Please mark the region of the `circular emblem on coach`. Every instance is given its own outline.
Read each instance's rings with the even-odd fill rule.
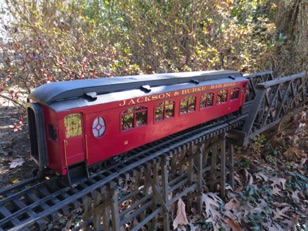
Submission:
[[[97,138],[101,137],[104,134],[105,130],[105,122],[103,118],[101,117],[97,117],[93,122],[92,127],[92,131],[93,135]]]

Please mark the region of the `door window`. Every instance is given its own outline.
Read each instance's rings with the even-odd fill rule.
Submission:
[[[65,130],[66,138],[68,138],[78,136],[82,134],[82,117],[81,113],[75,113],[73,114],[72,114],[65,116],[64,121]]]

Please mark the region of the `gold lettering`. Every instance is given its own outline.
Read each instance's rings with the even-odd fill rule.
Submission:
[[[152,100],[157,100],[158,98],[158,96],[157,95],[153,95],[151,99]]]
[[[179,94],[178,90],[177,92],[176,90],[174,93],[174,96],[178,96]]]
[[[132,99],[130,99],[128,103],[128,105],[132,105],[137,103]]]
[[[143,103],[144,102],[144,98],[142,97],[138,97],[140,98],[137,98],[136,102],[137,100],[137,103]]]
[[[192,90],[193,94],[195,92],[197,92],[197,88],[193,88]]]
[[[123,100],[122,103],[119,104],[119,106],[125,106],[126,104],[126,100]]]
[[[150,96],[145,96],[144,98],[145,100],[143,101],[147,102],[151,101],[151,100]]]
[[[157,97],[160,99],[164,99],[165,98],[165,94],[161,94]]]
[[[183,89],[182,92],[183,96],[185,94],[187,94],[191,93],[191,89]]]

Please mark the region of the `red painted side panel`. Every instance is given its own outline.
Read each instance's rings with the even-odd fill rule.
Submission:
[[[86,159],[85,153],[84,136],[84,135],[73,137],[64,139],[64,147],[66,155],[66,164],[69,165],[83,161]]]
[[[236,111],[244,104],[242,92],[240,92],[239,98],[217,105],[214,99],[214,105],[200,110],[200,98],[205,92],[196,92],[198,93],[186,94],[197,96],[196,111],[180,115],[180,100],[185,96],[174,96],[167,99],[175,101],[175,113],[174,117],[157,122],[154,121],[154,115],[155,105],[159,102],[164,101],[158,98],[147,102],[144,100],[139,104],[125,106],[121,106],[121,101],[71,110],[58,113],[50,112],[46,108],[46,127],[50,123],[54,124],[58,130],[58,137],[57,141],[48,140],[48,154],[50,162],[50,168],[61,174],[66,174],[66,166],[85,160],[89,166],[103,160],[164,137],[188,128]],[[146,125],[123,131],[121,129],[121,113],[125,110],[135,105],[148,107],[148,120]],[[83,133],[79,136],[67,139],[65,136],[64,117],[73,113],[82,113]],[[103,118],[105,123],[105,131],[102,137],[96,138],[93,134],[92,129],[93,121],[99,116]],[[235,87],[240,87],[246,82],[241,82],[229,88],[229,91]],[[220,88],[216,88],[210,91],[216,95]],[[138,103],[138,98],[133,101]]]
[[[44,112],[45,128],[47,143],[48,156],[49,168],[50,168],[59,173],[63,174],[63,163],[65,162],[62,150],[60,149],[60,145],[61,137],[59,137],[59,130],[63,129],[59,127],[59,121],[57,115],[57,113],[45,106],[43,106]],[[54,127],[56,135],[56,139],[51,139],[49,132],[49,126],[51,125]]]

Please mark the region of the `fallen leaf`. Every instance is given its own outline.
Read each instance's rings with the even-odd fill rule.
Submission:
[[[213,230],[215,231],[219,231],[221,227],[220,226],[217,221],[217,220],[212,217],[209,217],[206,221],[206,222],[211,223],[212,223],[213,227]]]
[[[273,178],[268,179],[274,183],[271,184],[273,188],[278,185],[278,186],[282,186],[282,189],[285,190],[285,186],[286,180],[285,178],[281,178],[271,177]]]
[[[177,207],[178,205],[177,211],[177,215],[173,222],[173,228],[175,229],[179,227],[180,226],[187,225],[188,223],[188,221],[186,215],[185,208],[185,204],[181,198],[178,200]]]
[[[256,179],[260,179],[266,181],[264,182],[268,181],[268,176],[267,176],[261,172],[253,174],[256,176]]]
[[[207,217],[211,217],[215,218],[219,216],[220,207],[223,203],[223,200],[214,193],[209,192],[209,193],[204,194],[202,195],[202,199],[206,206],[206,211]]]
[[[282,154],[289,160],[296,161],[302,158],[306,157],[306,155],[299,149],[294,147],[290,147]]]
[[[190,223],[189,222],[190,230],[193,231],[198,231],[199,230],[198,227],[196,227]]]
[[[10,168],[16,168],[18,166],[22,166],[25,161],[24,162],[23,158],[19,157],[21,158],[17,158],[13,160],[10,164]]]
[[[301,122],[305,122],[307,119],[307,113],[304,111],[303,110],[300,116],[300,118]]]
[[[286,230],[282,228],[279,224],[271,222],[266,223],[268,224],[263,224],[264,227],[267,227],[268,231],[284,231]]]
[[[290,219],[286,219],[281,221],[281,223],[282,223],[288,226],[288,230],[296,230],[296,223],[294,223],[294,219],[293,221],[292,216]]]
[[[137,226],[139,223],[136,218],[135,216],[133,219],[133,227]]]
[[[301,167],[303,167],[303,166],[308,160],[308,158],[302,158],[300,164]]]
[[[253,178],[251,174],[245,169],[245,175],[248,182],[248,185],[252,185],[253,183]]]
[[[277,209],[277,207],[275,211],[272,212],[275,214],[273,218],[273,220],[282,219],[286,219],[284,218],[290,219],[290,216],[289,216],[284,213],[290,210],[290,208],[288,206],[282,209]]]
[[[277,207],[281,207],[288,206],[288,203],[284,203],[274,202],[273,205]]]
[[[280,194],[281,190],[277,187],[273,187],[272,192],[273,195],[277,195],[281,196],[281,192]]]
[[[231,210],[238,209],[240,207],[240,203],[238,203],[235,199],[231,199],[228,203],[227,202],[225,206],[226,210]]]
[[[228,219],[226,223],[228,227],[232,228],[232,231],[244,231],[244,229],[242,229],[239,223],[239,222],[229,219]]]
[[[298,195],[299,191],[297,189],[296,191],[292,191],[292,193],[291,197],[298,203],[300,202],[300,199]]]

